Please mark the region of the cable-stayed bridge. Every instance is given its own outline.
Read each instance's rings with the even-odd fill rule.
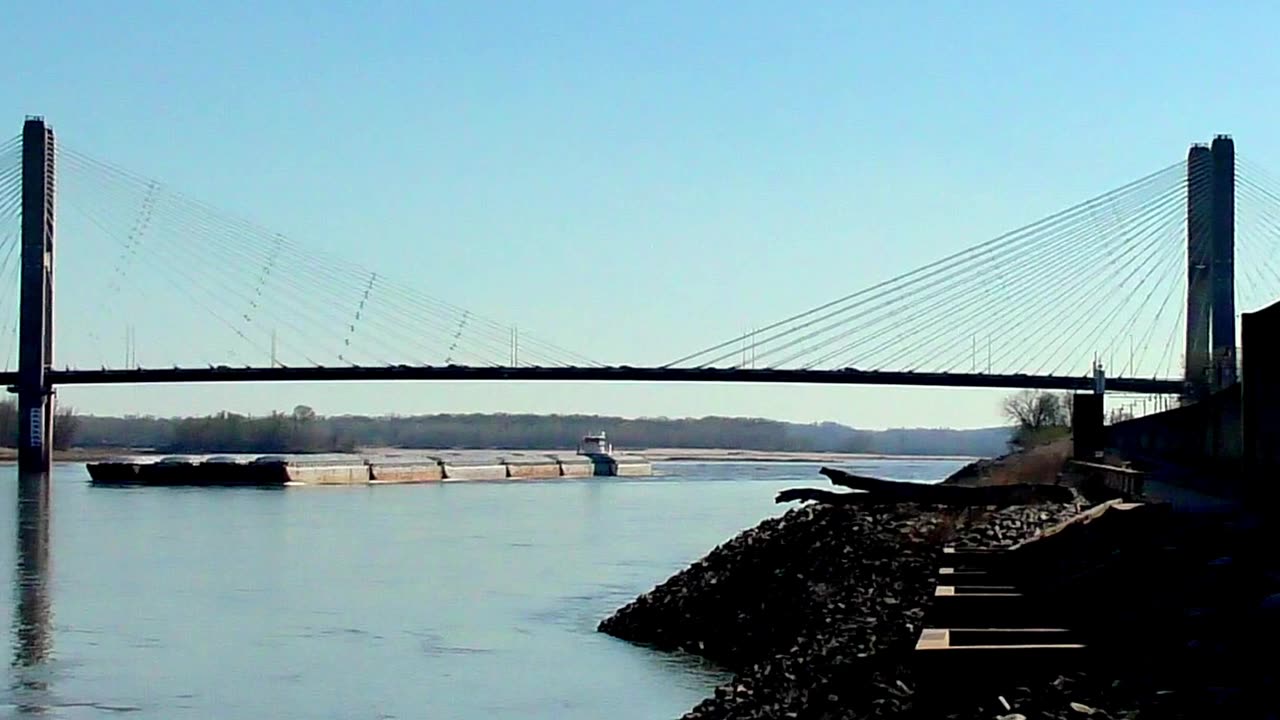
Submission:
[[[20,455],[48,458],[53,390],[58,386],[206,382],[383,380],[648,381],[914,385],[1116,391],[1197,397],[1234,383],[1238,367],[1237,312],[1262,308],[1280,295],[1280,274],[1273,259],[1280,237],[1280,180],[1237,154],[1229,137],[1193,147],[1185,159],[1025,226],[754,330],[722,340],[660,365],[606,364],[431,295],[389,271],[364,268],[192,198],[171,187],[58,141],[41,118],[29,118],[20,135],[0,146],[0,378],[20,395]],[[200,328],[180,335],[164,365],[139,363],[131,342],[121,362],[107,360],[102,335],[134,337],[140,325],[150,338],[174,328]]]

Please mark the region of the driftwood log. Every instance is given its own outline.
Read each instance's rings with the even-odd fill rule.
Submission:
[[[834,505],[864,505],[873,504],[877,502],[870,493],[856,492],[839,492],[816,488],[788,488],[780,491],[776,497],[776,503],[785,503],[797,501],[811,501]],[[882,503],[887,503],[887,501],[878,501]]]
[[[927,484],[886,480],[858,475],[837,469],[824,467],[820,470],[833,484],[862,492],[837,492],[808,488],[796,488],[780,491],[775,502],[812,501],[828,504],[888,504],[909,503],[952,506],[1004,506],[1046,503],[1067,503],[1074,499],[1074,492],[1067,487],[1041,484],[1025,484],[977,487]]]

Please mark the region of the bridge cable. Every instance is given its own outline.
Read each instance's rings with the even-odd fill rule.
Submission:
[[[539,341],[534,338],[530,337],[526,334],[525,338],[526,344],[526,351],[530,351],[530,347],[535,347],[539,345]],[[207,207],[195,201],[188,200],[186,196],[182,196],[183,200],[194,206],[199,206],[203,209],[207,209]],[[503,327],[502,335],[503,341],[506,341],[507,333],[506,328]],[[128,173],[116,168],[109,168],[119,172]],[[506,353],[506,347],[502,347],[502,351]],[[311,258],[314,258],[315,254],[310,254]],[[243,222],[240,224],[248,224]],[[492,324],[497,325],[497,323]]]
[[[1237,252],[1248,257],[1237,257],[1236,267],[1243,268],[1246,273],[1251,271],[1256,282],[1254,296],[1247,301],[1241,296],[1240,305],[1263,307],[1271,304],[1280,290],[1280,274],[1276,270],[1271,260],[1276,251],[1274,239],[1280,226],[1280,217],[1268,212],[1264,205],[1257,210],[1257,219],[1254,227],[1242,231],[1237,224]],[[1238,194],[1237,198],[1252,200],[1249,190]],[[1267,278],[1267,273],[1278,282],[1272,284]]]
[[[992,352],[999,362],[1004,362],[1015,347],[1036,346],[1040,337],[1058,334],[1058,330],[1050,323],[1040,322],[1036,319],[1045,314],[1053,312],[1052,308],[1075,307],[1083,300],[1109,291],[1109,275],[1095,274],[1093,281],[1080,284],[1065,294],[1049,298],[1033,306],[1030,312],[1007,329],[999,345],[999,350]],[[1149,219],[1130,223],[1132,230],[1121,228],[1121,232],[1127,232],[1134,243],[1145,235],[1144,229],[1150,229],[1152,225]],[[1168,211],[1177,214],[1181,213],[1181,201],[1167,206]],[[1018,328],[1026,326],[1028,322],[1032,323],[1028,332],[1018,333]],[[1110,260],[1114,265],[1122,256],[1113,254]],[[1139,245],[1127,244],[1131,250],[1140,249]],[[1128,252],[1123,257],[1132,257]]]
[[[1040,242],[1049,229],[1055,230],[1060,229],[1051,225],[1046,227],[1039,227],[1023,237],[1016,238],[1014,242],[998,248],[987,248],[975,256],[966,257],[957,262],[929,273],[928,277],[917,279],[907,286],[891,288],[874,296],[860,300],[852,305],[819,317],[759,342],[755,345],[762,345],[841,313],[887,296],[892,298],[896,293],[899,298],[907,298],[901,294],[909,291],[914,294],[919,288],[911,287],[924,281],[931,277],[940,275],[943,280],[954,275],[958,266],[960,272],[972,269],[972,264],[976,262],[985,263],[996,262],[1009,254],[1008,245],[1020,246],[1029,242]],[[808,332],[783,345],[788,347],[807,340],[842,324],[844,320],[838,321]],[[777,346],[762,353],[756,352],[757,359],[762,356],[766,356],[777,350]],[[923,287],[928,287],[939,282],[935,280],[931,283],[926,283]],[[709,362],[718,362],[719,358]],[[1054,225],[1065,224],[1060,222]]]
[[[1169,231],[1180,222],[1179,214],[1175,214],[1162,225],[1153,224],[1144,229],[1140,237],[1144,241],[1137,252],[1130,253],[1121,263],[1118,259],[1112,262],[1110,272],[1100,276],[1087,292],[1074,298],[1074,314],[1079,319],[1064,332],[1057,333],[1058,339],[1041,362],[1039,372],[1052,365],[1050,372],[1058,372],[1071,358],[1083,356],[1085,364],[1098,352],[1104,352],[1111,348],[1099,347],[1098,343],[1110,324],[1128,303],[1138,296],[1140,289],[1156,272],[1169,249],[1167,238]],[[1127,289],[1129,293],[1118,296],[1119,302],[1113,302],[1117,297],[1116,293]],[[1079,345],[1071,345],[1078,338]]]
[[[1137,293],[1137,289],[1147,280],[1159,265],[1156,260],[1160,258],[1161,242],[1165,240],[1165,235],[1157,231],[1153,231],[1144,236],[1151,238],[1144,247],[1145,255],[1133,255],[1124,264],[1114,264],[1112,271],[1106,275],[1106,288],[1127,287],[1132,279],[1143,271],[1147,271],[1142,280],[1131,288],[1121,306]],[[1079,312],[1080,322],[1073,326],[1070,332],[1064,334],[1050,357],[1068,347],[1082,329],[1089,326],[1090,322],[1108,299],[1108,292],[1099,292],[1096,300],[1086,309]],[[1093,332],[1103,327],[1114,317],[1116,310],[1114,309],[1098,322]],[[1085,347],[1097,342],[1092,335],[1086,335]],[[1056,373],[1062,366],[1064,360],[1060,360],[1049,373]],[[1049,366],[1051,359],[1041,364],[1041,369]]]
[[[134,226],[133,217],[116,219],[111,217],[119,206],[111,203],[93,203],[76,191],[77,187],[73,164],[64,158],[63,166],[66,189],[63,194],[63,201],[100,232],[119,245],[130,255],[136,255],[138,237],[130,237],[130,228]],[[169,275],[175,272],[189,283],[182,287],[175,286],[187,300],[196,300],[198,305],[221,323],[228,325],[239,338],[248,341],[242,330],[231,323],[220,313],[196,299],[191,290],[197,290],[210,296],[211,300],[219,298],[221,290],[213,290],[194,275],[188,268],[203,267],[202,263],[183,263],[174,268],[164,265],[155,253],[142,253],[141,257],[144,263],[158,269],[170,284],[174,284]],[[108,281],[108,291],[122,289],[125,284],[123,274],[126,270],[118,265],[117,275]],[[129,285],[138,293],[145,294],[145,289],[141,283],[135,282]],[[233,360],[237,354],[235,348],[226,350]],[[96,332],[90,326],[89,335],[97,340]],[[102,304],[97,304],[98,309],[103,309]]]
[[[923,266],[776,322],[759,329],[756,333],[767,333],[824,312],[866,295],[901,284],[914,284],[918,276],[926,276],[933,270],[970,257],[979,253],[987,253],[1009,239],[1088,208],[1091,204],[1141,185],[1181,164],[1163,169],[1102,195],[1053,214],[1030,224],[944,257]],[[676,366],[739,344],[740,338],[734,338],[668,363],[663,367]],[[703,367],[711,363],[703,363]]]
[[[1068,283],[1036,278],[1034,282],[1023,283],[1022,290],[998,297],[995,309],[987,323],[987,327],[1000,327],[1002,332],[997,336],[988,329],[988,372],[1003,370],[1009,351],[1016,347],[1034,349],[1041,346],[1032,338],[1054,331],[1053,319],[1065,308],[1070,307],[1081,297],[1091,297],[1096,285],[1103,283],[1104,279],[1093,278],[1079,283]],[[1053,275],[1060,274],[1063,267],[1070,267],[1096,256],[1099,250],[1095,245],[1082,245],[1081,252],[1050,260],[1047,268]],[[1117,260],[1128,258],[1139,252],[1143,247],[1135,241],[1127,241],[1109,252]],[[1117,228],[1122,231],[1131,225],[1140,228],[1160,216],[1157,212],[1148,212],[1138,216],[1130,224]],[[1025,369],[1032,358],[1023,355],[1021,363],[1015,363],[1014,368]],[[1015,342],[1019,329],[1027,328],[1022,340]],[[1113,237],[1109,230],[1100,236],[1105,242]],[[949,350],[956,350],[954,339]],[[1054,292],[1045,292],[1044,288],[1054,288]]]
[[[960,334],[937,352],[944,357],[943,366],[952,371],[965,361],[965,349],[958,344],[977,334],[982,326],[1003,328],[999,337],[986,330],[989,361],[993,369],[1003,363],[1007,346],[1032,345],[1032,339],[1042,331],[1051,331],[1052,323],[1047,321],[1055,309],[1064,307],[1074,291],[1085,292],[1088,284],[1069,285],[1065,283],[1041,280],[1037,282],[1024,282],[1020,290],[1002,298],[994,312],[982,307],[963,320],[962,328],[968,334]],[[1073,268],[1097,259],[1101,248],[1105,248],[1116,234],[1123,233],[1128,227],[1142,224],[1142,216],[1137,220],[1130,220],[1119,226],[1110,225],[1099,229],[1094,243],[1080,242],[1074,252],[1046,258],[1044,265],[1038,268],[1053,276],[1059,276],[1065,268]],[[1030,334],[1018,341],[1018,329],[1028,327]],[[1055,294],[1043,291],[1047,287],[1058,288]],[[1110,253],[1114,256],[1120,251],[1113,248]],[[1127,241],[1119,247],[1132,247]]]
[[[878,367],[891,366],[912,356],[916,352],[930,347],[945,351],[958,343],[970,339],[968,329],[977,321],[990,318],[991,314],[1001,308],[1013,307],[1014,311],[1018,309],[1011,301],[1021,293],[1036,290],[1036,284],[1024,282],[1021,288],[1008,289],[1006,281],[999,282],[1006,295],[992,299],[990,288],[994,284],[985,269],[977,278],[977,286],[968,285],[961,294],[945,295],[929,306],[918,310],[912,308],[914,322],[901,323],[897,333],[887,339],[878,335],[865,336],[840,348],[840,353],[849,353],[871,342],[879,341],[876,347],[861,352],[861,358],[849,357],[845,363]],[[1063,234],[1036,256],[1022,263],[1002,263],[990,269],[1002,278],[1011,277],[1038,280],[1043,272],[1087,256],[1091,248],[1076,241],[1094,231],[1094,226],[1090,225],[1073,232]],[[932,344],[954,334],[952,341],[940,349]],[[871,360],[884,352],[896,353],[880,360]],[[941,325],[932,334],[922,335],[926,330]],[[909,370],[917,370],[922,360],[918,360]],[[930,314],[939,309],[944,312]]]
[[[201,266],[211,267],[216,270],[221,268],[232,267],[216,259],[210,261],[197,255],[186,260],[182,260],[178,262],[191,262]],[[190,253],[191,249],[189,245],[161,245],[157,249],[162,252],[171,252]],[[156,220],[160,225],[156,234],[164,234],[163,226],[164,222],[164,205],[163,201],[158,201],[155,213]],[[224,281],[219,284],[238,297],[245,298],[247,293],[251,293],[251,289],[243,291],[227,287]],[[273,317],[277,324],[286,324],[294,327],[298,327],[287,318]],[[243,275],[232,270],[230,274],[234,280],[239,281],[243,280]],[[186,236],[180,224],[175,231],[181,236]],[[236,314],[240,316],[246,315],[244,310]],[[248,301],[252,303],[252,298],[248,296]],[[299,332],[304,332],[299,328]]]
[[[162,275],[181,292],[188,290],[193,286],[198,285],[191,273],[182,268],[182,266],[168,267],[161,266]],[[254,342],[249,338],[233,323],[225,318],[219,313],[205,305],[192,294],[186,293],[187,298],[193,301],[212,316],[224,324],[243,340],[252,346]],[[71,202],[66,204],[78,212],[100,228],[104,233],[120,242],[101,220],[75,202]],[[171,272],[179,275],[190,283],[185,287],[174,282],[170,276]],[[143,261],[150,261],[153,257],[148,254],[142,254]]]
[[[1126,303],[1136,296],[1149,278],[1144,278],[1121,303],[1115,306],[1097,325],[1084,344],[1084,351],[1078,356],[1081,363],[1089,363],[1094,354],[1115,354],[1116,346],[1126,337],[1130,337],[1131,325],[1123,324],[1110,335],[1110,340],[1102,342],[1101,338],[1106,338],[1110,321],[1125,312]],[[1151,292],[1155,292],[1161,281],[1170,280],[1176,283],[1182,274],[1177,271],[1178,262],[1182,256],[1182,250],[1185,246],[1183,226],[1185,203],[1178,207],[1167,225],[1150,234],[1169,255],[1168,264],[1172,265],[1167,275],[1153,276],[1157,281]],[[1134,311],[1136,318],[1147,305],[1140,303]],[[1207,176],[1194,180],[1197,186],[1210,181]],[[1098,292],[1111,294],[1115,288],[1099,288]],[[1152,257],[1151,263],[1162,262]],[[1136,362],[1136,346],[1133,353]],[[1157,265],[1158,270],[1165,265]],[[1136,367],[1130,371],[1136,373]]]
[[[165,211],[165,206],[164,202],[160,202],[159,207],[157,210],[157,214],[164,215]],[[218,263],[218,261],[214,261],[214,263],[210,263],[217,268],[224,265],[224,263]],[[242,279],[244,273],[233,273],[233,275],[236,275],[237,279]],[[273,318],[279,324],[281,319],[278,318]],[[182,246],[178,246],[176,250],[182,250]],[[179,229],[183,225],[178,225]],[[173,248],[168,250],[174,250]],[[251,290],[246,292],[252,292]],[[311,295],[315,295],[312,292]],[[307,304],[302,304],[305,305]]]
[[[1031,323],[1036,327],[1047,330],[1052,326],[1053,313],[1042,312],[1044,308],[1059,309],[1066,306],[1065,299],[1074,292],[1083,292],[1081,283],[1074,285],[1053,281],[1052,276],[1062,272],[1063,268],[1075,267],[1096,257],[1097,247],[1083,245],[1068,254],[1046,258],[1043,265],[1035,269],[1051,276],[1008,273],[1024,282],[1010,286],[1007,280],[1003,283],[996,303],[987,302],[961,318],[947,323],[931,337],[917,340],[914,346],[909,345],[897,355],[881,361],[886,364],[897,362],[912,349],[927,347],[933,341],[951,335],[951,340],[934,351],[943,359],[943,366],[949,369],[958,363],[962,363],[966,353],[964,346],[966,339],[974,342],[976,356],[976,340],[981,328],[986,327],[988,372],[1005,371],[1001,366],[1003,355],[996,354],[1017,329]],[[1003,328],[998,337],[990,331],[992,327]],[[1046,292],[1047,288],[1058,288],[1056,293]]]
[[[1000,253],[981,263],[943,276],[939,281],[928,283],[916,289],[909,296],[897,297],[866,312],[870,313],[885,306],[889,308],[884,315],[875,315],[816,345],[820,348],[881,323],[894,323],[889,329],[913,326],[913,322],[929,325],[935,324],[928,313],[935,308],[952,304],[972,297],[981,300],[990,283],[985,281],[991,270],[997,270],[1004,274],[1017,274],[1035,263],[1045,254],[1058,249],[1079,235],[1082,230],[1074,226],[1069,226],[1045,238],[1038,238],[1036,243],[1025,250]],[[809,361],[805,367],[812,367],[836,355],[845,353],[858,346],[880,339],[878,334],[861,337],[821,357]],[[918,304],[937,297],[942,298],[922,310]],[[905,322],[899,322],[897,316],[905,311],[912,314]],[[845,366],[853,365],[854,359],[849,358]],[[1091,226],[1083,226],[1083,233],[1088,232]],[[978,280],[977,288],[970,281]],[[791,356],[797,357],[807,349]],[[931,292],[922,292],[937,287]]]
[[[1265,272],[1269,265],[1270,250],[1268,241],[1269,229],[1276,227],[1276,218],[1273,210],[1263,196],[1242,183],[1238,182],[1236,198],[1236,252],[1235,267],[1238,275],[1244,282],[1237,285],[1237,308],[1245,312],[1246,308],[1263,307],[1274,301],[1277,288],[1271,287]]]
[[[958,343],[969,339],[969,329],[975,322],[990,318],[995,309],[1016,308],[1010,301],[1019,295],[1040,290],[1036,283],[1024,282],[1008,296],[992,300],[989,290],[990,286],[989,270],[993,270],[1001,276],[1010,276],[1027,280],[1038,280],[1043,272],[1059,268],[1086,257],[1095,250],[1089,245],[1079,242],[1097,231],[1097,223],[1092,223],[1061,233],[1036,253],[1018,262],[1010,262],[1009,258],[1000,259],[993,268],[981,267],[974,277],[963,278],[978,281],[976,288],[972,283],[964,285],[959,293],[933,293],[922,298],[910,298],[917,302],[938,298],[934,303],[922,308],[913,305],[908,308],[912,315],[907,321],[894,325],[898,332],[887,339],[877,334],[863,336],[807,364],[811,367],[838,354],[845,355],[869,343],[879,341],[877,346],[861,353],[865,362],[858,362],[858,358],[851,356],[845,361],[845,366],[865,365],[882,352],[896,348],[899,354],[893,358],[883,360],[873,366],[889,365],[919,349],[930,347],[933,342],[954,333],[952,341],[938,351],[945,352]],[[920,337],[922,332],[938,325],[943,326],[931,335]]]

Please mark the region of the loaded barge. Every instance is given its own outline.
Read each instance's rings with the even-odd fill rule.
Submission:
[[[211,457],[173,456],[156,459],[139,457],[87,464],[92,483],[100,485],[160,486],[259,486],[356,485],[508,480],[512,481],[598,477],[636,477],[652,475],[652,464],[643,458],[616,454],[603,433],[584,437],[576,452],[552,453],[489,451],[411,451],[370,454],[304,454],[249,457],[217,456]]]

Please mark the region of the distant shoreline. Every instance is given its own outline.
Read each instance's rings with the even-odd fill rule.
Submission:
[[[627,454],[641,456],[651,461],[742,462],[781,462],[814,463],[878,460],[939,460],[972,462],[982,458],[974,456],[939,454],[912,454],[908,455],[894,454],[826,452],[790,451],[770,451],[696,448],[651,448],[649,449],[623,450]]]
[[[652,462],[694,462],[717,463],[747,462],[836,463],[874,460],[977,461],[981,457],[943,454],[895,454],[746,450],[715,448],[617,448],[620,454],[642,457]],[[74,448],[54,452],[54,462],[97,462],[128,456],[205,455],[232,454],[213,451],[202,453],[184,453],[131,448]],[[352,454],[369,454],[410,452],[428,454],[433,452],[452,453],[459,449],[433,448],[363,448]],[[572,449],[470,448],[466,451],[500,454],[504,452],[535,453],[572,453]],[[0,464],[16,462],[16,450],[12,448],[0,448]],[[233,454],[287,454],[291,453],[262,452]]]

